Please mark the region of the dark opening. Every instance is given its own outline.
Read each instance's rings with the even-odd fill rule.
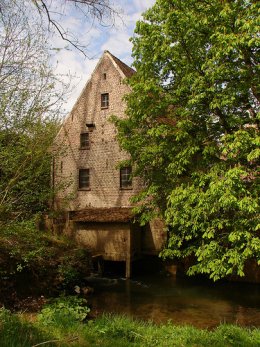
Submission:
[[[79,169],[79,189],[89,189],[90,185],[90,178],[89,169]]]
[[[87,127],[89,131],[93,131],[95,127],[95,124],[91,123],[87,123],[86,126]]]

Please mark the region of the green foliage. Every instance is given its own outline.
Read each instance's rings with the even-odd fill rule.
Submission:
[[[20,7],[21,2],[1,1],[0,26],[1,65],[0,74],[0,181],[0,225],[11,221],[27,219],[40,211],[45,211],[53,194],[50,184],[52,154],[50,149],[59,125],[57,117],[60,108],[61,92],[54,88],[58,82],[50,67],[48,50],[44,31],[33,19],[29,20],[26,12],[26,8]]]
[[[259,218],[259,138],[260,104],[259,87],[260,83],[259,64],[259,3],[252,1],[199,1],[157,0],[154,6],[144,14],[144,20],[137,23],[133,44],[134,65],[138,71],[129,82],[132,92],[127,97],[127,119],[114,121],[119,129],[119,140],[123,149],[130,153],[136,175],[142,176],[147,186],[134,200],[138,205],[137,212],[143,212],[142,219],[145,223],[156,214],[165,219],[168,226],[168,243],[162,254],[164,258],[185,257],[190,255],[196,259],[196,264],[189,270],[190,274],[205,273],[215,280],[231,274],[244,275],[244,266],[248,260],[260,261]]]
[[[35,219],[13,223],[2,226],[0,230],[0,278],[1,284],[0,293],[8,302],[8,297],[13,293],[8,291],[8,285],[13,284],[19,295],[20,281],[23,288],[24,286],[24,278],[30,278],[30,282],[26,287],[29,295],[31,289],[35,295],[37,293],[49,293],[57,289],[69,290],[81,281],[83,276],[89,273],[90,269],[90,261],[89,252],[84,249],[78,248],[78,245],[72,240],[64,236],[58,236],[46,231],[41,231],[37,228]]]
[[[42,331],[32,324],[23,320],[21,316],[17,316],[13,314],[9,311],[3,308],[0,308],[0,335],[1,347],[30,347],[37,343],[37,342],[53,340],[53,336],[48,332],[44,332]],[[48,346],[55,346],[57,345],[49,342]]]
[[[63,289],[70,288],[74,288],[74,286],[79,284],[82,282],[82,278],[89,272],[91,267],[91,262],[90,253],[87,249],[77,248],[71,241],[71,247],[75,246],[70,251],[63,255],[62,260],[58,266],[57,271],[62,284]]]
[[[67,265],[65,262],[64,264],[60,264],[58,268],[58,272],[63,279],[63,283],[65,287],[73,283],[76,283],[77,280],[79,280],[79,273],[77,270],[77,269],[70,265]]]
[[[84,336],[89,336],[90,332],[95,335],[103,337],[102,342],[104,341],[121,339],[122,346],[156,346],[160,347],[177,346],[216,346],[220,347],[225,346],[257,346],[260,338],[259,329],[249,329],[243,328],[233,325],[220,325],[215,330],[211,331],[199,329],[191,326],[174,326],[172,322],[164,325],[157,326],[150,322],[140,322],[124,316],[105,315],[90,324],[84,330],[88,333]]]
[[[42,212],[48,210],[48,203],[53,193],[50,185],[51,155],[48,149],[52,142],[58,126],[55,122],[43,121],[36,124],[30,124],[26,130],[26,134],[18,134],[19,130],[9,129],[0,131],[0,155],[1,165],[0,188],[0,222],[10,221],[20,219],[29,218],[38,212]]]
[[[235,346],[254,347],[259,346],[260,340],[260,333],[259,329],[250,329],[229,325],[221,325],[212,331],[200,330],[190,326],[175,326],[170,323],[163,325],[157,326],[151,323],[140,322],[126,317],[118,316],[106,315],[99,318],[94,321],[82,324],[81,319],[81,315],[65,306],[60,308],[55,304],[42,314],[40,314],[41,319],[33,323],[29,323],[23,320],[21,316],[12,315],[9,311],[0,309],[0,334],[1,346],[5,347],[14,346],[19,346],[28,347],[38,343],[48,342],[49,346],[55,345],[64,346],[78,346],[131,347],[147,347],[156,346],[160,347],[177,346],[181,346],[185,347],[192,346],[212,346],[216,347],[229,346]],[[72,305],[81,307],[81,303],[73,301]],[[66,314],[66,319],[59,313],[62,311]]]
[[[46,238],[46,234],[42,233],[37,230],[35,220],[30,220],[17,223],[8,224],[0,229],[1,250],[0,263],[0,275],[5,277],[7,276],[11,276],[26,269],[38,266],[35,264],[43,263],[48,256],[49,253],[48,248],[49,244]]]
[[[90,309],[86,306],[87,302],[85,299],[74,296],[62,296],[62,297],[55,299],[49,304],[44,307],[38,317],[39,322],[45,326],[54,325],[70,326],[76,322],[81,322],[86,319],[87,316],[90,311]]]
[[[249,346],[256,346],[260,341],[260,336],[256,334],[255,336],[255,340],[253,336],[252,336],[252,340],[248,339],[247,332],[248,331],[244,330],[237,326],[235,326],[225,325],[225,324],[220,326],[216,329],[216,337],[222,338],[220,339],[224,341],[226,345],[235,346],[246,346],[247,342]],[[254,331],[253,333],[252,335],[254,335]]]
[[[71,290],[75,285],[79,285],[82,281],[84,277],[88,276],[91,270],[91,258],[90,253],[87,249],[79,247],[75,240],[71,240],[71,238],[67,238],[63,236],[59,238],[60,244],[57,244],[54,248],[54,255],[51,256],[50,259],[56,258],[56,269],[57,277],[60,283],[61,287],[65,290]],[[55,253],[55,248],[56,250],[56,256]]]

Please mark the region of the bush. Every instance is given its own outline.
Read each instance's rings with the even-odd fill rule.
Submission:
[[[44,325],[47,326],[53,325],[66,327],[85,320],[87,316],[90,311],[90,309],[86,306],[87,302],[85,299],[79,298],[75,296],[62,296],[62,297],[52,300],[52,302],[44,307],[38,317],[39,322]]]
[[[36,228],[34,220],[30,220],[10,224],[2,226],[0,230],[1,252],[2,255],[0,259],[0,274],[11,275],[17,272],[21,272],[24,268],[29,268],[36,262],[42,261],[46,256],[46,252],[47,244],[46,240],[43,236]]]
[[[79,248],[77,244],[71,239],[62,235],[58,236],[48,231],[38,231],[34,220],[19,222],[0,227],[0,279],[1,283],[0,290],[0,301],[6,306],[11,308],[13,304],[10,302],[10,298],[32,295],[56,295],[57,291],[62,290],[67,290],[71,291],[74,287],[82,282],[82,278],[88,275],[90,271],[90,258],[88,250]],[[12,295],[13,292],[18,295]]]

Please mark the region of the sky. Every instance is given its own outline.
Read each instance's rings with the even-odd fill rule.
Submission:
[[[67,97],[64,105],[65,113],[69,113],[77,99],[104,51],[107,50],[127,64],[131,65],[133,60],[131,56],[132,45],[129,39],[133,35],[136,22],[140,19],[142,14],[155,3],[155,0],[114,0],[115,7],[119,11],[120,15],[115,18],[115,22],[113,26],[103,26],[98,23],[91,23],[91,21],[82,21],[79,17],[77,13],[72,10],[68,16],[62,18],[62,24],[63,28],[69,27],[76,35],[79,40],[87,45],[88,54],[90,58],[85,58],[83,54],[76,50],[69,47],[56,52],[53,56],[53,62],[56,67],[56,74],[61,75],[64,80],[67,80],[66,74],[72,76],[72,93]],[[53,38],[53,47],[59,48],[65,45],[58,36]]]

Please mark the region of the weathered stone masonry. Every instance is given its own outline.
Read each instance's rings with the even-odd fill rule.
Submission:
[[[120,171],[118,165],[122,160],[128,159],[128,155],[120,149],[116,137],[116,128],[109,120],[110,116],[125,117],[125,103],[122,97],[131,91],[123,81],[126,77],[131,77],[135,71],[123,63],[109,52],[105,51],[71,112],[65,121],[56,139],[56,144],[63,147],[64,151],[55,162],[53,175],[55,186],[65,182],[70,183],[56,195],[56,208],[62,208],[69,213],[72,227],[79,241],[94,252],[102,253],[103,259],[128,261],[129,265],[134,258],[140,256],[142,251],[155,254],[161,248],[164,237],[163,226],[158,221],[143,229],[131,223],[133,217],[130,210],[131,206],[130,198],[142,189],[142,181],[138,178],[133,178],[131,187],[120,189]],[[89,186],[83,189],[79,189],[79,171],[84,169],[85,180],[89,182]],[[89,145],[81,149],[80,136],[85,133],[89,134],[84,136]],[[128,208],[128,216],[122,219],[123,208]],[[130,275],[130,269],[126,276]],[[112,220],[109,216],[113,216]]]

